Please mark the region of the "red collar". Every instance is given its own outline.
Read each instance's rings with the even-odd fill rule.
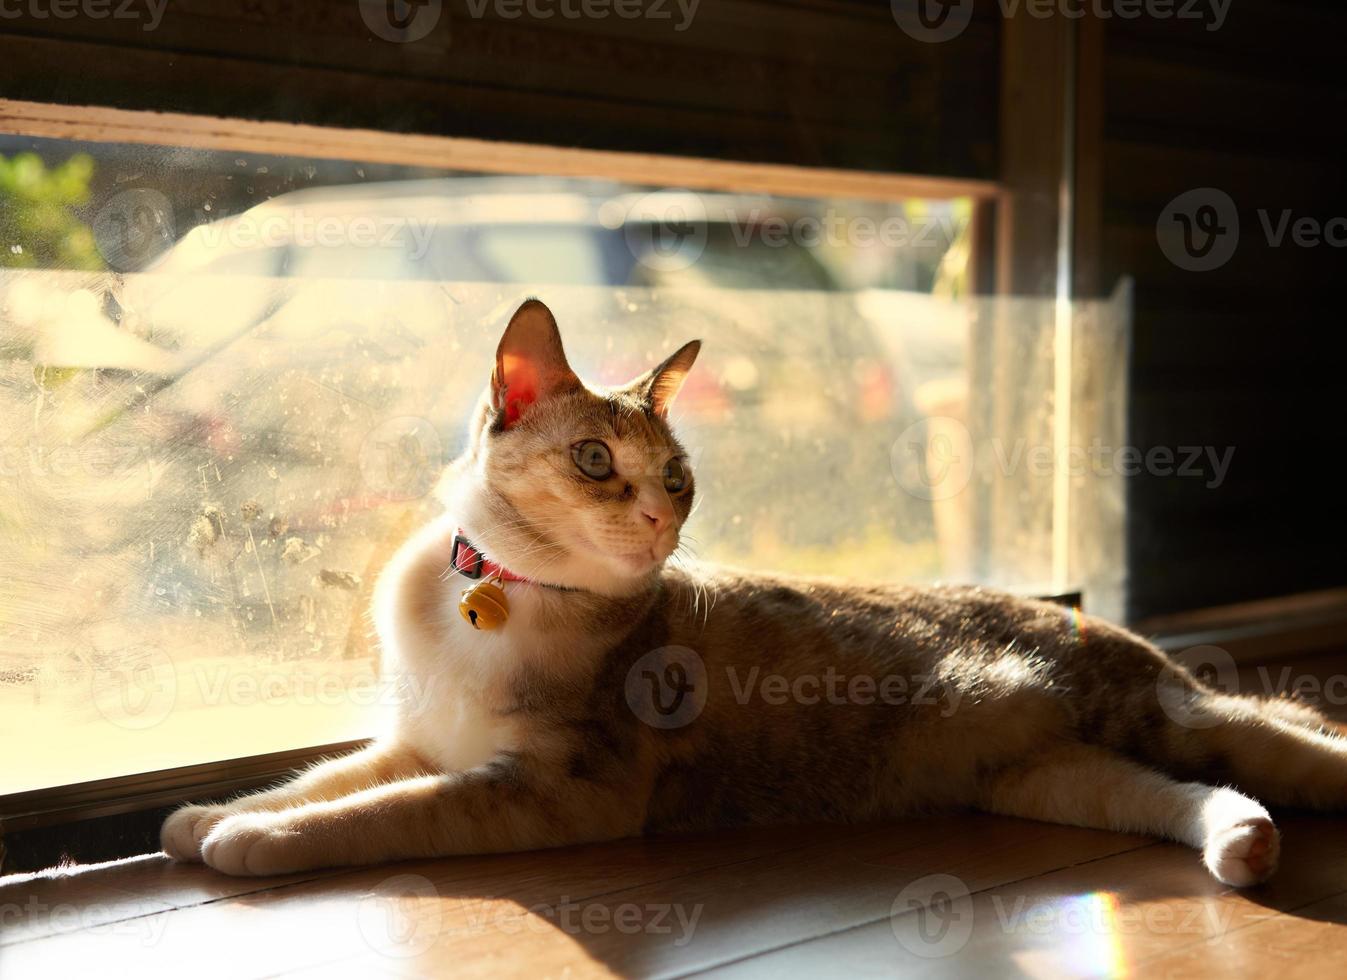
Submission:
[[[526,578],[513,573],[489,559],[469,541],[462,528],[458,528],[453,540],[451,555],[451,565],[459,573],[470,579],[498,578],[503,581],[524,582],[531,581]]]

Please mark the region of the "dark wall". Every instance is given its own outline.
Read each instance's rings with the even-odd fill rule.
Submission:
[[[1347,81],[1342,70],[1341,47],[1347,35],[1347,8],[1340,3],[1236,0],[1219,31],[1194,21],[1110,20],[1105,29],[1103,144],[1103,283],[1126,273],[1136,277],[1131,440],[1137,447],[1235,446],[1228,475],[1220,487],[1207,488],[1208,479],[1143,474],[1129,481],[1131,617],[1341,584],[1347,531],[1341,477],[1343,281],[1347,266],[1347,223],[1336,223],[1337,246],[1301,247],[1287,237],[1279,247],[1267,241],[1259,211],[1276,227],[1283,211],[1324,224],[1347,215],[1342,125],[1347,116]],[[1206,259],[1216,263],[1227,240],[1235,246],[1229,260],[1205,272],[1180,266],[1162,250],[1156,227],[1179,249],[1182,226],[1166,208],[1181,193],[1204,188],[1177,207],[1198,219],[1216,213],[1226,232]]]
[[[702,0],[688,22],[674,0],[655,8],[669,16],[632,19],[501,18],[498,4],[449,0],[427,35],[409,44],[385,40],[370,27],[357,0],[173,0],[153,31],[144,20],[0,19],[0,93],[15,99],[153,109],[598,148],[990,178],[995,176],[999,24],[989,4],[955,42],[921,44],[900,31],[885,0]],[[386,17],[383,0],[364,0],[369,18]]]

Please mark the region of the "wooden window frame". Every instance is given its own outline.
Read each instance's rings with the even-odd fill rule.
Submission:
[[[411,134],[100,107],[55,105],[0,98],[0,134],[86,142],[123,143],[429,167],[497,174],[606,178],[641,185],[809,197],[838,197],[890,201],[915,198],[942,199],[961,197],[985,200],[999,197],[999,184],[988,180],[875,172],[540,145],[457,137]]]
[[[171,805],[190,800],[216,799],[265,786],[319,760],[356,750],[369,743],[368,738],[231,759],[204,762],[183,767],[111,777],[0,796],[0,832],[10,834],[51,825],[119,815]]]

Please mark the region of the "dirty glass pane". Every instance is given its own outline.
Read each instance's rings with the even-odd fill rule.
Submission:
[[[377,572],[410,530],[438,508],[432,491],[440,468],[462,448],[467,414],[486,382],[499,331],[524,296],[541,295],[556,311],[577,371],[598,382],[625,381],[694,335],[707,345],[676,407],[676,423],[692,453],[700,495],[681,560],[917,581],[963,577],[1027,589],[1086,583],[1114,564],[1121,505],[1111,474],[1088,474],[1074,485],[1071,566],[1052,565],[1054,480],[1000,459],[993,440],[1041,439],[1054,411],[1051,307],[966,299],[967,202],[804,201],[619,186],[608,182],[466,175],[139,148],[0,142],[0,740],[2,792],[359,737],[373,732],[391,697],[378,679],[366,612]],[[1073,389],[1072,439],[1118,436],[1122,362]],[[1082,309],[1077,355],[1117,344],[1126,315]]]

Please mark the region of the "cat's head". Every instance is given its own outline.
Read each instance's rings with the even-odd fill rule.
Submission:
[[[631,592],[657,570],[678,546],[680,530],[692,508],[694,488],[690,462],[668,425],[668,411],[700,349],[700,341],[691,341],[653,369],[621,387],[607,388],[584,384],[569,367],[553,314],[540,300],[528,300],[514,313],[498,346],[493,373],[470,426],[468,449],[451,467],[443,487],[447,505],[481,550],[511,571],[538,582],[611,594]]]

